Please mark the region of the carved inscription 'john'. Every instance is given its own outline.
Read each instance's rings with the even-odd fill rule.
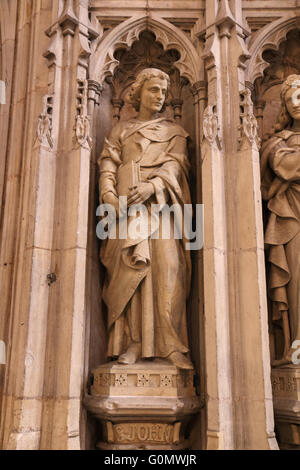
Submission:
[[[168,424],[158,423],[123,423],[114,426],[114,434],[116,443],[148,442],[171,443],[173,435],[173,426]]]

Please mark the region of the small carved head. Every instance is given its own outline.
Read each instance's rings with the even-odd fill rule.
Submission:
[[[281,109],[278,118],[277,122],[274,127],[274,131],[277,132],[282,130],[288,127],[292,124],[292,120],[300,118],[300,75],[293,74],[288,77],[285,81],[282,86],[280,95],[281,99]]]
[[[158,79],[167,81],[167,89],[170,85],[170,79],[168,75],[161,70],[154,68],[147,68],[138,73],[135,81],[131,87],[126,97],[126,102],[130,104],[134,107],[136,111],[139,111],[140,105],[141,92],[146,81],[153,79]],[[160,112],[164,110],[163,106]]]

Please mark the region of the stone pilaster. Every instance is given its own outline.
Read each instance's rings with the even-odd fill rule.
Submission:
[[[91,122],[91,88],[88,83],[87,71],[89,58],[91,53],[90,44],[96,37],[96,33],[91,27],[88,16],[88,1],[66,0],[61,15],[48,31],[49,37],[56,37],[61,57],[60,79],[56,81],[54,88],[61,111],[53,117],[59,127],[57,140],[58,150],[56,165],[56,171],[51,271],[56,274],[56,282],[51,285],[51,292],[49,297],[44,388],[44,396],[48,398],[44,405],[40,447],[44,449],[79,449],[81,445],[80,440],[81,400],[84,382],[86,320],[86,280],[89,202],[89,189],[91,158],[91,149],[93,144]]]
[[[10,23],[13,12],[17,6],[15,20],[14,79],[10,83],[11,94],[7,96],[9,100],[10,112],[6,158],[7,165],[4,192],[5,196],[2,215],[0,256],[2,261],[1,280],[2,317],[4,321],[4,333],[7,344],[7,357],[6,364],[2,369],[4,376],[1,382],[1,447],[5,449],[39,449],[41,429],[42,403],[48,296],[49,292],[47,277],[50,271],[53,203],[55,187],[54,183],[56,146],[56,135],[52,117],[55,106],[52,91],[48,85],[47,63],[42,54],[47,42],[44,30],[52,14],[52,7],[42,9],[39,3],[13,5],[17,2],[10,2],[8,18]]]
[[[5,287],[10,296],[7,304],[9,323],[7,356],[3,392],[1,419],[2,447],[6,449],[80,449],[81,398],[84,380],[86,303],[85,297],[89,195],[90,158],[92,142],[88,101],[87,67],[92,45],[97,35],[88,18],[88,0],[66,0],[43,9],[37,1],[27,10],[25,4],[18,12],[18,31],[15,94],[12,99],[13,109],[11,132],[18,136],[14,145],[12,159],[8,153],[10,169],[21,176],[6,187],[6,206],[4,210],[4,230],[7,236],[2,240],[1,255],[12,256],[10,286],[6,281]],[[16,127],[18,122],[24,126],[24,136]]]
[[[242,2],[237,0],[230,3],[226,0],[221,1],[207,2],[206,15],[206,45],[204,56],[208,78],[208,106],[206,117],[202,150],[202,189],[205,214],[204,285],[206,328],[206,356],[208,401],[207,406],[208,423],[207,448],[258,449],[277,448],[274,431],[270,374],[270,365],[263,242],[258,146],[256,121],[246,104],[249,95],[245,93],[244,62],[249,57],[245,44],[245,39],[248,33],[242,22]]]

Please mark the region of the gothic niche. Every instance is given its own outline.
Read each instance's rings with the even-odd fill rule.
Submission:
[[[280,99],[280,88],[282,84],[289,75],[300,73],[300,30],[293,30],[287,33],[286,40],[279,45],[278,50],[268,49],[263,52],[262,56],[265,61],[270,64],[264,71],[264,75],[255,81],[254,86],[253,100],[256,110],[256,115],[260,129],[260,137],[269,132],[275,123],[281,106]]]
[[[264,149],[264,143],[270,142],[273,127],[276,123],[281,109],[281,102],[280,93],[282,85],[289,76],[300,75],[300,30],[293,30],[286,34],[286,40],[279,45],[278,50],[274,50],[268,49],[264,51],[262,56],[264,60],[270,64],[265,70],[263,77],[257,79],[254,84],[253,96],[252,96],[256,111],[256,115],[258,122],[262,139],[262,149]],[[285,345],[285,336],[283,320],[273,321],[271,317],[272,307],[272,302],[268,298],[269,322],[271,358],[273,364],[278,362],[283,356]],[[263,200],[263,208],[264,226],[267,227],[269,216],[269,212],[267,206],[267,202]],[[266,247],[266,267],[267,285],[270,277],[270,265],[268,262],[270,248]]]
[[[119,65],[115,70],[114,75],[106,78],[103,87],[96,127],[96,155],[99,156],[102,150],[105,138],[109,133],[112,127],[120,120],[128,120],[136,115],[134,109],[126,103],[124,98],[139,72],[144,69],[152,67],[160,69],[169,75],[171,83],[163,115],[176,121],[190,134],[189,147],[189,158],[191,166],[190,175],[190,185],[192,201],[196,202],[196,176],[194,171],[196,167],[195,160],[195,126],[194,101],[189,82],[186,78],[181,76],[175,64],[180,57],[180,53],[174,49],[165,51],[161,43],[157,42],[153,33],[146,30],[139,34],[139,40],[134,42],[130,49],[116,49],[114,56],[119,61]],[[197,304],[192,290],[189,302]],[[192,341],[193,346],[198,350],[198,338]],[[195,286],[195,296],[197,295]],[[195,318],[195,323],[199,320]],[[192,251],[192,259],[194,254]]]
[[[169,75],[171,83],[164,111],[162,115],[175,120],[188,132],[191,138],[188,142],[189,148],[189,158],[191,166],[190,175],[190,185],[192,201],[196,202],[196,176],[194,171],[196,167],[195,158],[195,126],[194,101],[189,82],[186,78],[181,76],[179,71],[174,64],[180,58],[180,54],[176,49],[164,51],[163,46],[155,40],[155,36],[152,32],[145,30],[139,34],[139,40],[134,42],[130,49],[116,49],[114,56],[119,61],[119,65],[115,70],[114,75],[106,78],[103,87],[96,126],[97,130],[96,139],[96,155],[99,156],[102,150],[105,138],[109,133],[112,127],[120,120],[127,120],[137,115],[132,107],[126,103],[124,98],[139,72],[144,69],[152,67],[160,69]],[[193,290],[189,300],[193,303]],[[194,342],[198,346],[198,337]],[[192,251],[192,259],[194,254]]]
[[[295,356],[300,329],[299,307],[299,201],[296,197],[299,193],[299,174],[300,122],[299,104],[300,86],[300,30],[292,30],[286,36],[286,40],[279,45],[278,50],[265,50],[262,58],[270,64],[265,70],[263,77],[256,80],[254,88],[254,96],[261,133],[263,137],[260,162],[261,174],[261,192],[263,201],[264,231],[268,301],[272,385],[275,423],[275,430],[280,449],[295,449],[299,447],[299,391],[297,387],[299,372],[299,365]]]
[[[96,156],[99,157],[102,151],[105,137],[109,135],[111,130],[117,122],[129,120],[136,115],[136,111],[129,105],[125,103],[125,97],[140,71],[146,68],[157,68],[168,74],[171,82],[164,108],[162,115],[175,120],[187,131],[191,138],[188,155],[191,166],[189,187],[190,185],[192,201],[196,203],[196,195],[195,154],[194,148],[195,142],[195,120],[194,101],[189,82],[186,78],[181,76],[179,71],[176,67],[176,63],[180,58],[180,53],[175,49],[165,51],[162,45],[157,41],[153,33],[147,30],[140,33],[139,40],[135,41],[130,49],[117,49],[114,54],[119,63],[112,75],[107,77],[104,82],[100,100],[100,104],[95,125],[96,133]],[[199,300],[199,291],[197,274],[192,274],[193,283],[187,308],[187,316],[189,339],[192,360],[197,370],[199,366],[199,314],[198,310]],[[196,259],[195,252],[191,251],[193,271],[196,265]],[[102,308],[104,323],[106,323],[106,307],[102,302]],[[106,357],[103,357],[99,367],[105,367]],[[96,386],[97,378],[94,374],[93,378],[94,390]],[[88,409],[97,413],[91,404]],[[97,349],[96,341],[90,348]],[[104,441],[106,433],[108,429],[103,431]],[[102,271],[99,278],[103,279]],[[197,387],[201,386],[197,382]],[[114,432],[118,430],[113,428]]]

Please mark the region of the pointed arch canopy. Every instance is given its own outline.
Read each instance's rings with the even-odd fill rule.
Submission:
[[[268,49],[278,50],[281,43],[286,40],[288,32],[294,29],[300,29],[300,15],[290,14],[267,25],[261,30],[252,43],[250,41],[249,50],[251,57],[248,63],[246,71],[246,80],[252,83],[254,83],[257,78],[263,77],[264,71],[270,64],[263,59],[263,52]]]
[[[139,34],[145,30],[151,31],[155,36],[157,41],[161,43],[165,51],[172,49],[176,49],[180,54],[180,58],[174,64],[179,70],[182,77],[187,78],[191,85],[200,80],[200,70],[199,57],[193,44],[181,30],[170,23],[157,16],[152,14],[151,17],[147,16],[135,16],[123,22],[114,28],[102,39],[101,38],[90,60],[90,78],[102,84],[106,77],[112,76],[119,62],[114,56],[116,49],[130,49],[133,43],[139,39]]]

